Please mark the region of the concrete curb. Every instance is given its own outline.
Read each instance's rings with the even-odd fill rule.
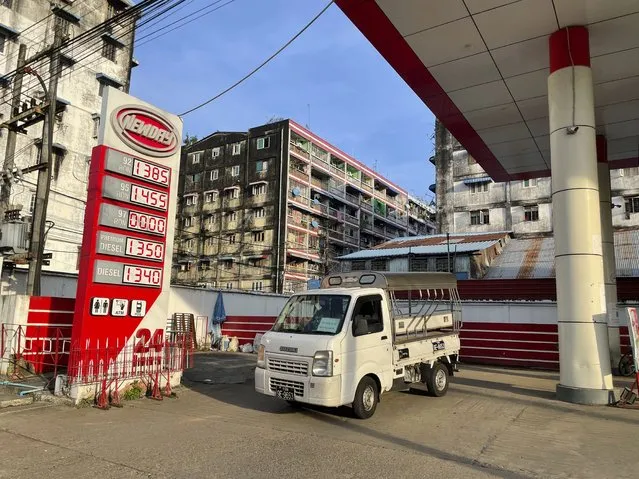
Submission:
[[[10,407],[22,406],[26,405],[33,404],[35,398],[31,397],[19,397],[19,398],[4,400],[0,401],[0,409]]]

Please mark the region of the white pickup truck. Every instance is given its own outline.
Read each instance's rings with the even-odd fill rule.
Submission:
[[[255,373],[256,392],[288,400],[292,404],[302,403],[332,407],[352,404],[355,415],[360,418],[367,418],[373,415],[382,394],[393,389],[406,389],[415,383],[424,383],[432,396],[443,396],[448,388],[449,378],[456,369],[460,347],[461,308],[455,275],[448,273],[399,273],[353,272],[328,276],[323,279],[320,289],[295,294],[287,302],[271,330],[262,336]]]

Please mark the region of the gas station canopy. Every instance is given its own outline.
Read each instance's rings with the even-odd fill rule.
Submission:
[[[639,0],[335,0],[342,10],[452,134],[496,181],[550,176],[550,152],[547,83],[549,72],[549,35],[562,28],[577,25],[586,26],[589,33],[589,56],[593,75],[597,134],[606,136],[610,168],[638,166],[639,159]]]

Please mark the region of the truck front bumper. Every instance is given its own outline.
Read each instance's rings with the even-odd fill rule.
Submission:
[[[294,398],[297,402],[330,407],[337,407],[343,405],[341,402],[341,376],[325,377],[303,376],[275,372],[260,368],[256,368],[255,373],[255,388],[258,393],[264,394],[270,396],[276,396],[275,389],[280,386],[292,389],[295,393]]]

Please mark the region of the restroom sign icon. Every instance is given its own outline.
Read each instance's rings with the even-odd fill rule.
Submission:
[[[109,314],[109,310],[110,300],[107,298],[94,297],[91,301],[91,315],[96,316],[106,316]]]

